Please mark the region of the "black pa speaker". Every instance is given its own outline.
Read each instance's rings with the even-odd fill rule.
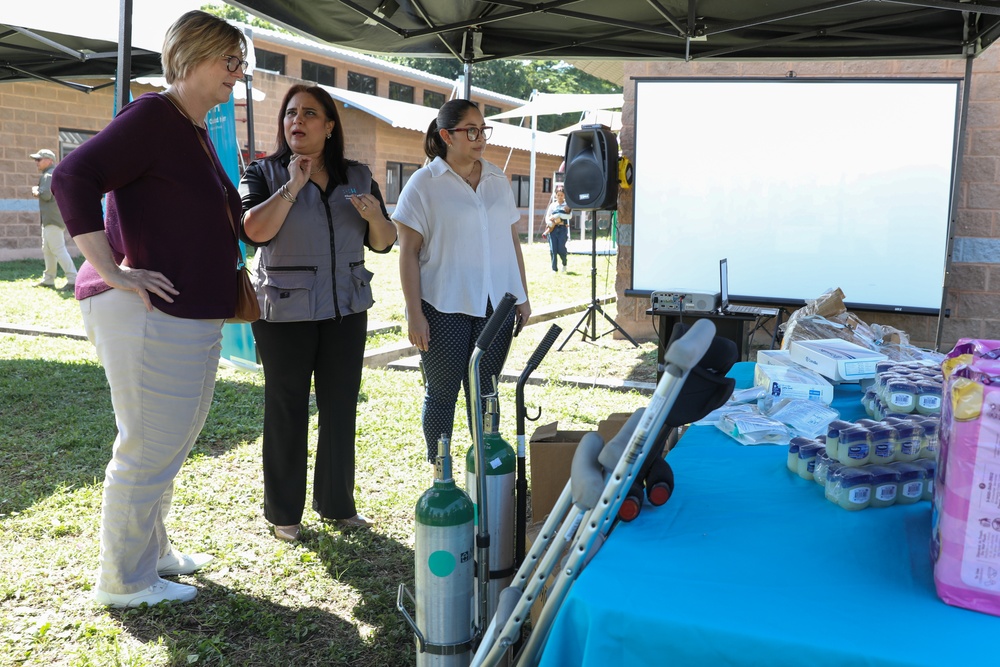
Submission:
[[[573,209],[588,210],[612,210],[617,208],[619,178],[618,173],[618,145],[616,137],[606,125],[588,125],[579,130],[571,133],[567,143],[565,161],[565,177],[564,186],[567,204]]]

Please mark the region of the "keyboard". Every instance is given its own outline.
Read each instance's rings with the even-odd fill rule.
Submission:
[[[774,317],[777,313],[777,309],[765,308],[753,306],[729,304],[724,312],[736,314],[742,314],[760,316],[769,316]]]

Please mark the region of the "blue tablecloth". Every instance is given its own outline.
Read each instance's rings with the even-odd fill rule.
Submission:
[[[790,474],[785,465],[785,446],[742,446],[712,426],[690,427],[668,458],[676,475],[676,489],[669,503],[658,508],[647,505],[637,520],[617,527],[571,589],[556,618],[540,664],[546,667],[645,665],[693,666],[739,665],[777,667],[866,665],[884,667],[992,665],[1000,664],[1000,618],[948,606],[935,597],[929,551],[931,503],[850,512],[825,501],[821,486]],[[858,385],[838,386],[834,404],[845,420],[863,418]],[[740,363],[731,372],[741,387],[750,385],[753,363]]]

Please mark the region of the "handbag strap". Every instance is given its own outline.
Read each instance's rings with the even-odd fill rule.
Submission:
[[[160,94],[173,104],[178,111],[190,121],[197,137],[210,163],[221,179],[222,175],[218,168],[210,150],[201,133],[197,124],[178,100],[167,90]],[[242,249],[240,245],[238,232],[228,202],[228,193],[223,182],[223,190],[227,200],[225,208],[235,238],[240,259],[236,270],[241,270],[245,265],[245,260]]]

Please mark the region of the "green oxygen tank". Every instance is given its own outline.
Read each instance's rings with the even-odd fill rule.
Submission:
[[[423,646],[418,642],[417,667],[466,667],[470,663],[474,637],[474,506],[467,493],[456,486],[453,478],[449,438],[442,436],[435,465],[435,479],[432,487],[423,493],[415,506],[415,589],[416,627],[424,639]]]
[[[494,393],[484,395],[486,406],[483,424],[484,457],[486,476],[486,503],[490,533],[489,564],[489,609],[496,609],[500,591],[509,586],[515,572],[514,559],[516,451],[499,435],[499,406],[498,393],[495,386]],[[466,459],[466,487],[478,513],[480,506],[477,487],[474,448],[469,449]],[[480,588],[476,586],[477,606]]]

